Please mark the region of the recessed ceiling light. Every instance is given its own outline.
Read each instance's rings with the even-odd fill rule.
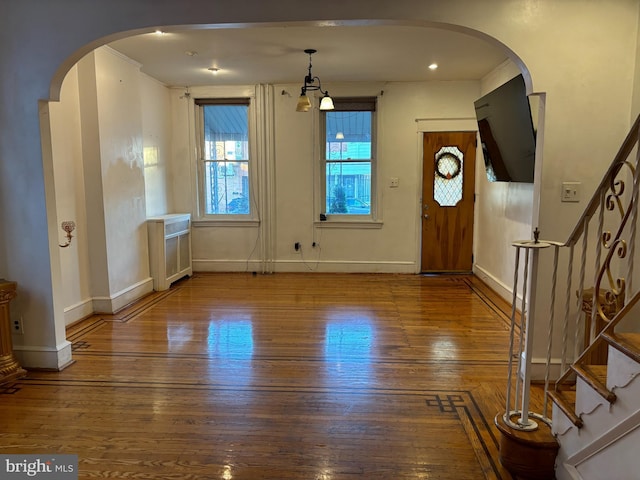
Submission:
[[[433,63],[428,66],[428,68],[431,70],[436,70],[438,68],[438,64],[437,63]]]
[[[164,31],[157,29],[159,30],[155,30],[154,33],[155,34],[161,36],[159,35],[164,35],[165,33]]]
[[[220,69],[216,67],[209,67],[208,69],[211,73],[215,75],[216,74],[218,73]]]

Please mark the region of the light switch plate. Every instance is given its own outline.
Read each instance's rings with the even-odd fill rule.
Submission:
[[[580,202],[581,186],[581,182],[563,182],[562,187],[561,202]]]

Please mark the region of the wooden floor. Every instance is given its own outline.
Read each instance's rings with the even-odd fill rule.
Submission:
[[[115,315],[96,315],[68,329],[76,363],[61,372],[30,372],[27,378],[0,388],[0,453],[78,454],[80,478],[191,479],[308,479],[312,480],[373,479],[511,479],[510,475],[499,465],[495,414],[502,411],[509,339],[506,306],[473,277],[369,274],[198,274]]]

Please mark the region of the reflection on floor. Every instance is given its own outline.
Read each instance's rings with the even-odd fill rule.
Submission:
[[[3,453],[78,453],[80,478],[209,479],[511,479],[499,463],[494,415],[502,410],[509,338],[504,303],[473,277],[366,274],[198,274],[161,293],[154,294],[115,315],[95,315],[69,328],[68,335],[73,344],[75,364],[61,372],[30,372],[28,377],[0,390],[0,448]]]

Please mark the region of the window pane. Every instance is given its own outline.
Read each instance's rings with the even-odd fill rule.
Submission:
[[[205,214],[249,214],[249,192],[248,169],[248,162],[227,162],[205,161]]]
[[[373,116],[371,111],[330,111],[325,114],[326,127],[325,150],[326,170],[325,209],[328,214],[363,215],[371,215],[371,176],[372,144],[372,120]]]
[[[368,111],[331,111],[326,113],[326,160],[371,160],[371,138],[372,112]]]
[[[204,121],[204,192],[205,214],[250,214],[248,170],[249,166],[248,117],[248,105],[203,105]]]
[[[366,215],[370,214],[371,190],[371,162],[326,162],[326,213],[331,214],[347,214]]]

